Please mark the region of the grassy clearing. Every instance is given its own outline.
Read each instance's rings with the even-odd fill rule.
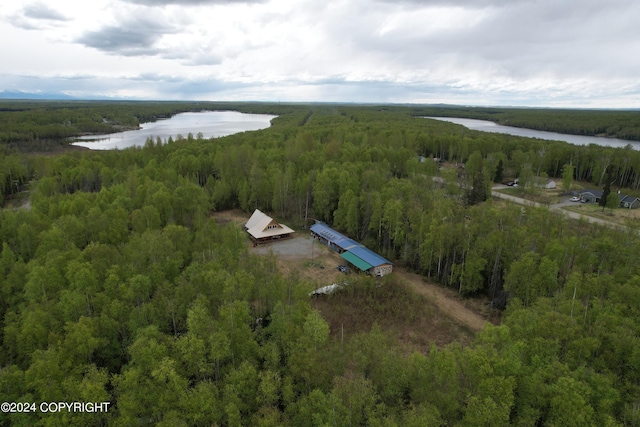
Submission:
[[[359,333],[369,332],[374,323],[396,340],[405,352],[418,351],[427,353],[432,343],[442,346],[452,342],[470,343],[473,336],[472,332],[439,311],[434,303],[423,296],[415,293],[401,280],[391,275],[384,279],[382,286],[375,286],[379,281],[366,277],[360,277],[344,289],[331,295],[314,297],[311,303],[313,307],[319,310],[330,325],[332,337],[341,337],[344,333],[344,339],[348,340]]]
[[[247,246],[251,253],[258,253],[265,249],[272,249],[277,260],[280,271],[286,276],[292,275],[302,281],[313,284],[315,288],[346,281],[350,283],[346,288],[333,294],[313,297],[310,304],[320,311],[324,319],[329,323],[332,336],[337,339],[344,337],[345,342],[363,333],[368,333],[376,322],[405,353],[416,351],[427,353],[434,342],[438,347],[454,342],[469,344],[475,333],[465,325],[443,311],[441,306],[451,297],[438,297],[437,302],[429,296],[416,292],[406,280],[411,280],[398,271],[382,279],[374,279],[354,270],[348,275],[339,272],[335,267],[345,263],[339,255],[318,242],[303,237],[301,231],[299,238],[279,242],[259,248],[253,248],[247,238]],[[223,224],[232,222],[239,226],[247,221],[249,215],[237,210],[214,213],[216,221]],[[280,254],[278,248],[296,244],[299,248],[295,256]],[[313,259],[310,252],[313,243]]]
[[[640,225],[640,209],[630,209],[618,208],[612,211],[606,207],[603,212],[602,207],[595,203],[582,203],[564,207],[566,210],[584,215],[586,215],[622,225],[633,227]]]

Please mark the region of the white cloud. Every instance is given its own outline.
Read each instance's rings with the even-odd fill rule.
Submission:
[[[264,100],[390,102],[456,102],[468,104],[552,105],[582,106],[588,102],[604,106],[639,107],[637,76],[640,71],[640,40],[635,17],[640,16],[640,4],[627,0],[598,1],[508,0],[337,0],[328,2],[281,0],[242,1],[224,0],[97,0],[79,3],[72,0],[51,0],[46,3],[12,2],[0,12],[0,56],[13,58],[3,66],[0,89],[20,89],[20,85],[50,92],[48,85],[67,90],[63,79],[80,75],[88,77],[75,89],[79,94],[113,93],[173,99],[247,99]],[[149,76],[172,76],[170,80],[140,78]]]

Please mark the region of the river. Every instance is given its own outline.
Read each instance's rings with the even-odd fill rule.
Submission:
[[[135,146],[143,146],[149,137],[155,140],[159,137],[165,142],[170,136],[175,140],[179,134],[186,138],[190,132],[195,138],[198,133],[202,133],[203,138],[208,138],[226,136],[240,132],[264,129],[270,127],[270,121],[277,116],[261,114],[247,114],[234,111],[208,111],[204,112],[190,112],[178,114],[170,118],[142,124],[141,129],[103,135],[94,135],[77,138],[73,145],[84,147],[94,150],[124,149]]]
[[[595,144],[600,146],[623,147],[629,145],[636,150],[640,150],[640,142],[611,138],[591,136],[586,136],[566,134],[515,127],[500,125],[490,121],[464,118],[442,117],[424,117],[426,118],[450,122],[462,125],[469,129],[487,132],[499,133],[547,140],[564,141],[572,144],[581,145]]]

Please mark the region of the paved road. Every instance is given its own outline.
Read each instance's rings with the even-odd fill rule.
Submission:
[[[615,227],[624,227],[624,226],[616,223],[570,211],[563,209],[564,206],[575,205],[575,202],[570,202],[568,196],[564,198],[560,203],[548,205],[535,202],[522,198],[505,194],[495,190],[503,189],[509,187],[502,185],[497,185],[492,188],[492,196],[498,198],[511,201],[526,206],[543,207],[574,219],[581,219],[593,223]]]

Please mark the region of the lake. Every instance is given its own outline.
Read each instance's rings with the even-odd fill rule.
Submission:
[[[640,143],[636,141],[631,141],[613,138],[609,138],[592,136],[586,136],[566,134],[522,128],[500,125],[491,121],[463,118],[441,117],[424,117],[426,118],[450,122],[462,125],[472,130],[477,130],[487,132],[499,133],[548,140],[564,141],[572,144],[581,145],[595,144],[601,146],[624,147],[630,144],[634,150],[640,150]]]
[[[155,141],[159,136],[165,143],[170,136],[175,140],[179,134],[186,138],[190,132],[195,137],[201,132],[204,138],[220,137],[246,131],[260,130],[270,127],[270,121],[277,116],[261,114],[248,114],[232,111],[208,111],[204,112],[193,112],[181,113],[169,118],[141,124],[141,129],[103,135],[94,135],[77,138],[73,144],[95,150],[123,149],[135,146],[144,146],[147,139],[151,137]]]

